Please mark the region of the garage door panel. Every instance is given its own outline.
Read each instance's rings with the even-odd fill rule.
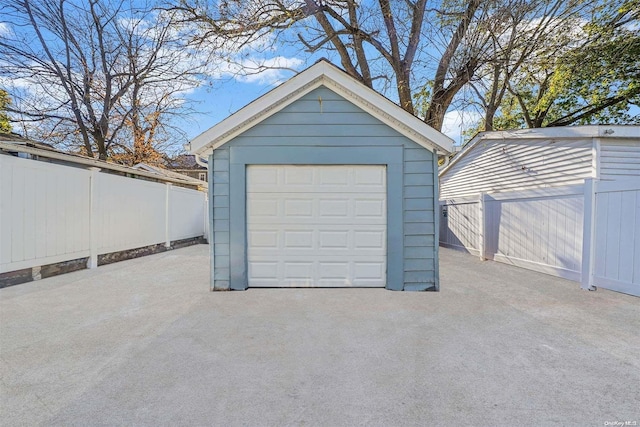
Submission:
[[[252,182],[251,186],[247,188],[247,192],[255,193],[270,192],[275,188],[286,186],[288,193],[325,193],[329,192],[346,193],[359,193],[378,192],[386,187],[386,169],[381,166],[375,166],[360,165],[355,168],[350,166],[313,166],[307,165],[301,166],[291,165],[275,167],[271,165],[251,165],[250,170]]]
[[[250,262],[249,267],[249,278],[252,287],[376,287],[381,287],[385,285],[385,273],[386,265],[383,258],[377,262],[367,261],[351,261],[347,262],[325,261],[284,261],[276,263],[268,262]]]
[[[384,200],[366,199],[355,199],[354,202],[354,216],[358,221],[362,218],[373,219],[384,219],[386,209]]]
[[[267,220],[277,218],[279,214],[279,205],[278,201],[271,198],[255,198],[255,197],[248,200],[247,205],[247,211],[253,213],[251,217],[248,216],[247,219],[252,221]]]
[[[314,183],[314,169],[306,167],[290,167],[281,171],[282,177],[281,182],[288,186],[312,186]]]
[[[279,263],[271,261],[253,261],[250,266],[250,278],[257,279],[272,279],[278,276],[278,271]]]
[[[386,231],[382,226],[361,225],[355,226],[333,225],[322,225],[312,232],[306,224],[286,225],[286,229],[280,229],[276,225],[255,225],[248,230],[248,255],[258,255],[269,252],[278,251],[289,254],[295,255],[297,251],[304,250],[316,251],[320,255],[327,251],[342,250],[368,254],[372,252],[380,253],[386,247]]]
[[[328,199],[318,199],[318,216],[323,218],[330,217],[334,217],[345,218],[349,217],[350,207],[349,198],[345,197],[341,199],[336,198]]]
[[[301,230],[297,231],[284,231],[284,248],[297,250],[302,249],[314,249],[314,232],[306,230]]]
[[[284,275],[287,279],[294,280],[306,280],[312,278],[314,275],[314,262],[306,261],[288,261],[283,263],[284,269]]]
[[[386,194],[369,194],[365,195],[341,194],[333,194],[329,197],[312,197],[307,194],[287,194],[286,198],[277,193],[256,193],[248,196],[247,209],[253,214],[247,217],[247,223],[271,223],[276,220],[281,223],[288,222],[295,222],[299,219],[306,219],[314,221],[320,224],[325,223],[360,224],[362,220],[373,221],[373,223],[386,224]]]
[[[278,166],[266,166],[248,167],[247,178],[247,248],[249,286],[258,287],[285,286],[384,286],[386,281],[386,169],[380,166]]]
[[[357,186],[374,187],[384,187],[386,177],[385,168],[373,167],[364,167],[355,169],[354,174],[354,182]]]
[[[350,245],[350,236],[352,233],[348,230],[327,230],[323,231],[319,231],[318,249],[349,249]]]
[[[251,230],[248,237],[252,247],[257,248],[272,248],[277,250],[280,246],[278,243],[279,234],[277,230]]]
[[[376,249],[385,246],[385,239],[386,235],[385,230],[373,231],[369,230],[363,231],[354,231],[354,245],[353,243],[355,249]]]
[[[354,280],[368,280],[380,278],[383,273],[384,265],[380,262],[373,262],[368,261],[364,262],[354,262]]]
[[[284,200],[284,207],[283,214],[285,219],[292,217],[315,218],[314,211],[314,200],[310,198],[299,198],[297,199],[290,199]]]

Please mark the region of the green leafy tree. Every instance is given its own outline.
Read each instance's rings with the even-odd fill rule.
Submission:
[[[582,27],[582,40],[556,55],[543,56],[523,66],[507,85],[507,92],[500,104],[500,110],[490,127],[498,129],[564,126],[575,124],[615,123],[622,124],[640,123],[640,115],[631,113],[632,107],[640,105],[640,0],[626,1],[621,5],[617,2],[609,2],[603,5],[591,21]]]
[[[11,101],[9,95],[4,89],[0,89],[0,133],[10,133],[12,130],[11,124],[8,117],[7,113],[7,109]]]
[[[199,25],[202,40],[232,40],[245,46],[267,34],[274,35],[282,43],[289,42],[312,53],[335,58],[346,72],[366,85],[395,98],[404,110],[423,118],[426,123],[441,130],[447,110],[470,102],[479,106],[486,113],[485,123],[490,127],[504,99],[514,95],[511,91],[526,74],[526,68],[543,58],[554,58],[573,42],[571,30],[601,14],[603,0],[493,0],[489,1],[435,0],[384,0],[370,1],[348,0],[236,0],[218,2],[211,0],[174,0],[174,9],[181,12],[185,20]],[[468,100],[467,92],[473,94]]]

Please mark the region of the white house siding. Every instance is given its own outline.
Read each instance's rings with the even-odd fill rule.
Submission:
[[[482,140],[472,148],[440,178],[440,199],[477,195],[482,192],[488,193],[518,191],[528,189],[579,184],[583,183],[584,179],[592,176],[592,151],[593,143],[591,137],[573,140],[540,139]]]
[[[606,180],[613,180],[637,177],[640,177],[640,140],[620,139],[611,139],[607,138],[601,140],[600,147],[600,178]]]

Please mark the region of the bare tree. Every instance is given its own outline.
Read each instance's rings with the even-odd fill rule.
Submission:
[[[32,122],[24,128],[44,132],[73,147],[77,144],[85,154],[103,159],[119,152],[153,152],[157,136],[171,114],[178,114],[185,105],[175,101],[183,91],[197,84],[200,66],[184,47],[184,35],[167,12],[157,12],[138,3],[125,1],[105,2],[94,0],[21,0],[1,2],[10,31],[0,35],[0,60],[2,64],[2,76],[11,78],[14,88],[11,94],[16,102],[12,113],[25,122]],[[126,134],[133,135],[130,141],[125,140]]]
[[[427,0],[407,1],[380,0],[376,2],[366,3],[350,0],[305,0],[293,1],[279,0],[233,1],[217,3],[195,0],[182,0],[173,9],[181,12],[187,21],[200,23],[204,29],[202,38],[221,37],[241,39],[247,42],[272,31],[285,32],[292,30],[297,33],[297,39],[309,53],[324,52],[337,54],[341,64],[347,73],[373,88],[377,79],[386,84],[391,83],[396,89],[399,103],[406,111],[414,112],[412,83],[412,73],[416,60],[421,54],[425,22],[429,22],[426,16]],[[446,71],[446,63],[442,68]]]
[[[542,57],[554,57],[570,40],[573,27],[588,21],[601,5],[603,1],[589,0],[572,1],[558,0],[438,0],[378,0],[365,2],[353,0],[229,0],[222,2],[207,0],[176,0],[173,10],[179,11],[186,21],[200,24],[202,39],[223,37],[247,43],[269,32],[276,32],[281,40],[295,32],[295,41],[309,52],[336,55],[345,71],[368,86],[384,92],[391,87],[400,105],[407,111],[423,117],[426,123],[437,129],[442,129],[445,114],[463,88],[472,86],[485,115],[485,122],[489,129],[513,78],[523,65]]]
[[[206,30],[203,36],[241,37],[248,39],[261,36],[266,31],[297,31],[298,39],[309,52],[336,52],[345,71],[368,86],[383,90],[387,85],[395,88],[397,99],[402,108],[413,114],[418,114],[413,103],[417,92],[428,93],[429,101],[423,113],[426,122],[437,129],[442,127],[445,113],[459,90],[469,82],[487,54],[485,48],[488,38],[479,22],[487,15],[488,8],[480,0],[429,2],[425,0],[407,1],[379,0],[375,2],[361,2],[354,0],[310,0],[288,1],[281,0],[231,1],[217,4],[196,0],[182,0],[174,9],[182,12],[187,20],[201,23]]]

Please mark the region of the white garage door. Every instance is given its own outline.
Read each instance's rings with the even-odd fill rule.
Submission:
[[[250,287],[353,287],[386,286],[386,172],[384,166],[365,166],[347,165],[333,166],[256,165],[247,167],[247,189],[248,283]]]

